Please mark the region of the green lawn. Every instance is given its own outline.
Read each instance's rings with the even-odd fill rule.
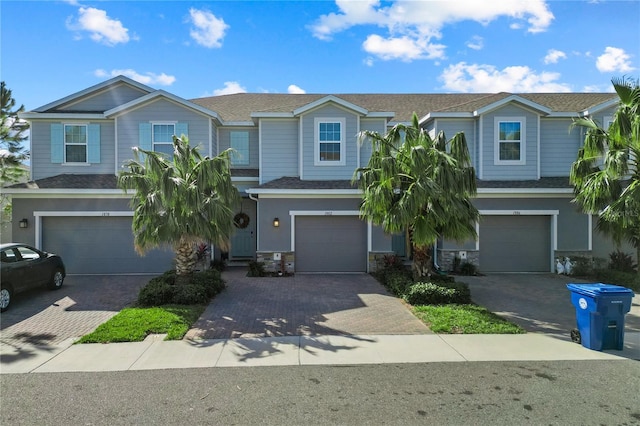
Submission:
[[[139,308],[125,308],[109,320],[101,325],[93,332],[80,338],[76,343],[95,343],[128,342],[142,341],[150,334],[167,334],[166,340],[180,340],[197,320],[205,309],[205,305],[166,305],[161,307]]]
[[[522,328],[496,315],[482,307],[476,305],[466,304],[461,305],[455,304],[447,305],[422,305],[413,307],[414,314],[428,326],[434,333],[469,334],[515,334],[526,333]]]

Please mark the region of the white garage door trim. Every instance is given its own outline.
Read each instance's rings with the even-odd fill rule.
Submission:
[[[295,253],[295,239],[296,235],[295,220],[296,216],[359,216],[360,212],[356,210],[315,210],[311,211],[303,210],[293,210],[289,212],[291,219],[291,233],[290,250]],[[367,251],[368,253],[372,251],[372,222],[367,220]],[[370,272],[369,267],[369,261],[366,262],[367,268],[367,272]]]
[[[133,217],[133,211],[35,211],[33,212],[35,219],[35,247],[42,250],[42,218],[45,217],[128,217]]]
[[[557,221],[559,213],[559,210],[480,210],[479,212],[481,216],[551,216],[551,244],[549,256],[550,272],[554,272],[554,253],[557,249]],[[476,231],[479,237],[476,241],[476,250],[480,250],[480,240],[481,236],[479,233],[480,224],[478,220],[476,223]]]

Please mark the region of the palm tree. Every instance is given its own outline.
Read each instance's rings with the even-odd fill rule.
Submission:
[[[579,204],[584,212],[599,215],[597,229],[612,237],[617,244],[627,240],[636,250],[636,259],[640,259],[640,89],[639,81],[622,77],[612,79],[613,86],[620,99],[620,103],[609,126],[604,123],[602,127],[591,118],[575,119],[571,128],[578,126],[586,129],[584,145],[578,152],[577,160],[572,164],[570,179],[574,186],[575,202]]]
[[[480,214],[470,201],[476,193],[475,171],[471,164],[470,155],[464,134],[460,131],[449,142],[442,131],[433,139],[419,124],[418,117],[414,113],[411,126],[399,124],[395,126],[384,135],[371,131],[360,132],[360,140],[370,140],[373,146],[371,157],[367,166],[357,169],[353,178],[364,193],[360,209],[361,217],[371,220],[374,224],[381,225],[386,232],[393,233],[409,231],[413,255],[412,271],[416,278],[429,275],[432,269],[432,248],[438,238],[443,237],[463,241],[469,238],[477,238],[475,224]]]
[[[233,229],[233,212],[239,197],[237,190],[231,183],[229,149],[214,158],[202,157],[197,148],[190,146],[187,136],[173,137],[173,160],[161,153],[134,148],[135,159],[127,162],[124,166],[127,170],[119,173],[118,186],[126,190],[136,190],[130,203],[134,210],[133,223],[134,243],[136,251],[143,255],[149,249],[165,245],[171,245],[175,252],[177,282],[188,282],[188,276],[194,269],[196,244],[210,240],[223,250],[227,250]]]

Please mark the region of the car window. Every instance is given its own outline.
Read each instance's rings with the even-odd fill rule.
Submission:
[[[28,248],[24,247],[19,247],[17,248],[23,260],[30,260],[39,259],[40,255],[36,252]]]
[[[3,263],[11,263],[16,262],[20,259],[19,258],[18,254],[15,252],[13,248],[3,250],[0,254],[0,261]]]

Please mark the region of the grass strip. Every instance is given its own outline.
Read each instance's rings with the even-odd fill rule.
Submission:
[[[422,305],[413,307],[414,314],[428,326],[434,333],[465,334],[520,334],[526,331],[519,326],[514,324],[478,305],[468,304],[449,304],[447,305]]]
[[[166,340],[180,340],[200,316],[206,307],[205,305],[165,305],[160,307],[140,308],[125,308],[109,320],[97,327],[95,331],[82,337],[75,343],[97,343],[130,342],[142,341],[150,334],[167,334]]]

